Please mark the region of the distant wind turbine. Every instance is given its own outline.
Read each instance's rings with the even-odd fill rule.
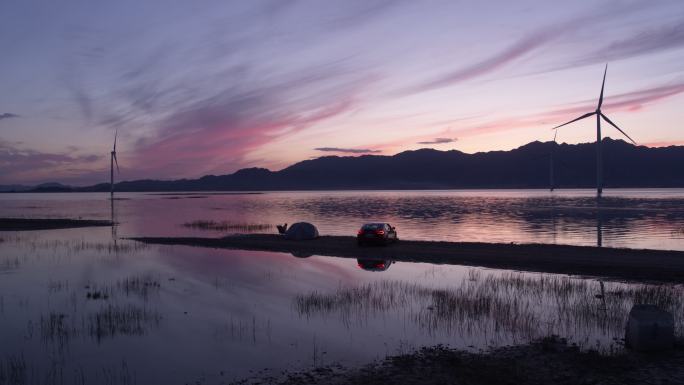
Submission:
[[[597,196],[601,196],[603,187],[602,183],[603,183],[602,147],[601,138],[601,118],[618,130],[634,144],[636,145],[636,142],[605,115],[601,111],[603,100],[605,81],[607,70],[607,65],[606,63],[598,105],[595,111],[583,115],[566,123],[560,125],[553,128],[555,130],[561,127],[591,116],[596,115],[597,129],[596,152],[597,152],[596,163],[596,180]]]
[[[121,172],[119,170],[118,162],[116,156],[116,144],[118,133],[118,129],[116,132],[115,130],[115,135],[113,149],[111,152],[110,165],[110,198],[113,199],[114,187],[114,166],[116,163],[117,173]]]

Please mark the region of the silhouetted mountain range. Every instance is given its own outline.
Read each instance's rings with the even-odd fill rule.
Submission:
[[[497,151],[468,154],[456,150],[444,151],[425,149],[404,152],[391,156],[367,155],[355,157],[328,156],[300,162],[276,172],[261,168],[243,169],[228,175],[209,175],[196,179],[184,179],[167,181],[151,180],[124,181],[116,184],[116,191],[281,190],[380,189],[441,189],[464,188],[549,188],[550,153],[553,153],[555,186],[563,188],[586,188],[595,186],[595,144],[588,143],[572,145],[549,142],[533,142],[510,151]],[[684,187],[684,146],[653,148],[632,145],[623,141],[606,138],[604,142],[604,187]],[[31,191],[109,191],[109,183],[103,183],[88,187],[44,186]]]

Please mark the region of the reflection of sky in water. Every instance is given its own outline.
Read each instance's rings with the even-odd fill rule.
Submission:
[[[393,263],[384,271],[364,271],[355,258],[310,257],[301,259],[289,254],[182,247],[159,247],[118,240],[118,249],[112,249],[109,228],[79,229],[0,234],[0,260],[0,357],[23,356],[28,368],[44,375],[53,361],[66,378],[82,369],[88,381],[106,383],[105,370],[118,376],[134,376],[138,383],[191,383],[204,377],[206,384],[250,375],[250,370],[307,368],[337,362],[354,365],[426,345],[443,344],[472,349],[523,342],[547,332],[563,335],[584,346],[608,348],[622,334],[624,318],[631,304],[630,296],[609,295],[608,313],[619,315],[602,321],[597,281],[543,275],[559,286],[558,291],[542,292],[534,283],[543,276],[447,265]],[[445,298],[461,302],[458,308],[467,311],[444,316],[435,301],[441,293],[462,293]],[[298,306],[298,298],[333,299],[328,309]],[[91,328],[97,315],[115,331],[98,338]],[[361,295],[354,305],[340,305],[340,297],[370,288],[370,296]],[[607,282],[606,292],[624,291],[642,286]],[[671,287],[668,292],[680,299],[673,302],[678,314],[682,314],[682,287]],[[87,293],[98,290],[108,293],[109,299],[87,299]],[[120,284],[126,279],[138,282],[137,290],[125,291]],[[562,313],[558,300],[563,295],[573,311]],[[123,232],[146,228],[140,224],[124,223]],[[479,303],[491,303],[493,311],[478,312]],[[114,315],[113,323],[104,317],[109,309]],[[139,295],[146,282],[156,283]],[[682,332],[682,319],[677,317],[678,331]],[[50,324],[51,317],[62,321]],[[177,229],[172,225],[159,230]]]
[[[28,369],[52,378],[83,372],[89,381],[107,383],[109,377],[135,376],[138,383],[185,383],[204,378],[209,383],[250,375],[250,370],[312,367],[337,361],[352,365],[424,345],[443,344],[473,349],[522,342],[545,333],[559,333],[582,345],[608,347],[622,334],[622,323],[634,296],[607,295],[610,317],[601,318],[598,282],[545,275],[561,288],[549,293],[539,289],[539,274],[521,274],[529,283],[510,278],[509,272],[442,265],[399,263],[363,270],[355,258],[297,257],[288,254],[179,247],[156,247],[120,240],[114,250],[111,228],[89,228],[0,234],[0,360],[22,356]],[[361,222],[383,219],[396,225],[401,238],[482,241],[596,244],[598,224],[604,245],[684,250],[684,190],[634,190],[606,197],[598,210],[591,191],[550,193],[539,191],[385,192],[326,192],[270,193],[259,195],[211,195],[200,198],[169,199],[165,196],[136,193],[117,194],[124,199],[115,201],[118,236],[187,234],[213,237],[224,233],[186,228],[181,224],[199,219],[251,224],[272,224],[302,220],[314,222],[323,234],[354,235]],[[2,194],[0,216],[110,218],[110,207],[105,194]],[[641,286],[606,283],[607,293],[637,289]],[[670,304],[682,315],[681,286],[667,292],[677,298]],[[107,292],[108,299],[87,299],[88,292]],[[490,305],[484,314],[472,305],[478,300]],[[120,282],[131,279],[138,285],[126,292]],[[505,313],[518,314],[520,322],[510,323]],[[459,305],[450,309],[436,305],[451,301]],[[677,318],[678,330],[682,331],[682,318]]]
[[[596,245],[600,236],[603,246],[684,250],[684,189],[665,189],[661,190],[609,190],[598,206],[591,190],[569,190],[550,193],[542,190],[381,192],[276,192],[259,195],[201,195],[180,196],[137,193],[123,193],[116,195],[125,199],[116,201],[116,220],[122,223],[118,230],[120,236],[159,235],[218,235],[223,233],[188,229],[181,224],[197,220],[229,221],[233,223],[262,224],[292,223],[298,221],[309,221],[317,225],[322,234],[354,235],[361,223],[369,221],[386,221],[396,225],[400,238],[411,239],[498,242],[533,242]],[[104,194],[2,194],[1,216],[109,218],[111,210]]]

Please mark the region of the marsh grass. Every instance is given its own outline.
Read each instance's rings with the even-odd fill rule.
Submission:
[[[0,272],[2,271],[6,271],[15,270],[19,268],[21,264],[20,258],[16,257],[5,257],[1,259],[0,260]]]
[[[93,251],[105,254],[130,254],[148,249],[149,246],[140,242],[124,241],[93,242],[82,239],[37,239],[18,240],[18,243],[31,252],[35,252],[39,250],[46,250],[51,251],[56,254],[59,252],[66,252],[69,254],[75,254],[86,251]]]
[[[96,313],[88,315],[85,321],[87,327],[88,335],[96,339],[98,342],[105,338],[112,338],[118,335],[144,335],[152,328],[158,326],[161,320],[161,314],[142,307],[131,305],[108,305]]]
[[[77,329],[68,323],[68,317],[66,314],[54,312],[50,312],[45,316],[41,316],[39,324],[40,329],[41,339],[45,342],[57,343],[60,346],[64,346],[69,342],[71,338],[77,335]]]
[[[0,361],[0,385],[19,385],[28,384],[28,377],[27,366],[23,356],[8,356]]]
[[[265,321],[259,320],[254,316],[250,319],[235,319],[231,317],[230,321],[218,326],[214,328],[213,333],[214,338],[221,340],[240,341],[251,341],[252,344],[256,345],[260,341],[271,343],[272,331],[271,321],[270,318]]]
[[[86,294],[86,298],[92,300],[106,300],[110,298],[110,295],[108,291],[104,290],[91,290],[93,291],[88,291]]]
[[[489,274],[484,275],[474,271],[453,287],[436,288],[400,281],[380,281],[353,287],[341,287],[330,293],[313,292],[295,296],[294,308],[302,317],[338,317],[346,327],[362,326],[374,317],[380,318],[391,312],[432,335],[486,336],[488,341],[526,342],[554,334],[568,337],[586,346],[593,343],[600,344],[595,337],[612,342],[602,347],[592,347],[611,351],[620,343],[629,310],[633,304],[647,303],[659,305],[675,314],[675,330],[678,335],[684,335],[684,302],[682,285],[630,285],[612,282],[605,284],[605,295],[601,295],[600,282],[553,275],[534,275],[519,273]]]
[[[127,296],[135,295],[145,300],[147,300],[151,294],[158,293],[161,287],[160,280],[151,274],[144,274],[140,275],[136,275],[122,279],[116,283],[116,287],[119,292],[121,292]]]
[[[250,232],[265,231],[272,230],[274,226],[270,224],[246,223],[235,223],[227,221],[197,220],[196,221],[183,223],[183,226],[190,228],[204,230],[223,231],[234,230],[232,231]]]
[[[67,280],[50,280],[47,286],[49,294],[50,293],[56,293],[69,290],[69,281]]]

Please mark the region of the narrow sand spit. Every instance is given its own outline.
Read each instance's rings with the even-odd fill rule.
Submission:
[[[0,218],[0,231],[18,231],[37,230],[60,229],[104,226],[111,226],[113,222],[105,220],[93,220],[71,219],[54,219],[48,218],[44,219],[38,218]]]
[[[181,245],[203,247],[284,252],[299,255],[318,255],[357,258],[373,258],[397,261],[466,265],[543,272],[598,276],[616,279],[677,282],[684,282],[684,252],[680,251],[624,249],[615,248],[542,244],[513,244],[489,243],[414,241],[404,240],[385,247],[358,247],[354,236],[323,236],[313,240],[301,241],[287,240],[278,235],[266,234],[250,234],[230,236],[219,238],[183,237],[135,237],[131,239],[150,244]]]

